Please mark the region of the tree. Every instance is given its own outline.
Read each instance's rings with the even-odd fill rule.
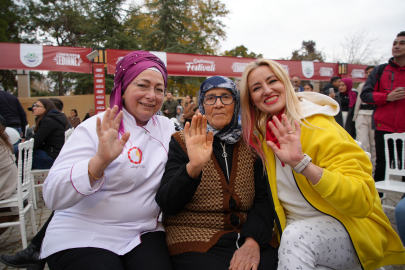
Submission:
[[[22,32],[25,40],[46,45],[70,46],[135,50],[139,49],[171,52],[215,55],[218,51],[219,41],[226,37],[223,24],[220,18],[226,16],[229,12],[220,0],[146,0],[145,4],[141,5],[132,4],[128,10],[123,8],[126,0],[3,0],[8,1],[24,1],[26,23]],[[54,81],[51,85],[57,89],[60,96],[68,91],[76,94],[93,93],[93,75],[57,72],[50,72],[47,78]],[[196,92],[203,78],[172,77],[169,81],[169,89],[177,90],[181,95]],[[113,77],[108,75],[105,82],[112,87]],[[2,23],[0,20],[0,38],[3,32],[1,27]]]
[[[0,42],[13,42],[18,43],[22,41],[21,36],[21,32],[22,32],[27,21],[25,16],[26,12],[26,8],[17,2],[16,4],[13,0],[2,0],[0,3]]]
[[[183,53],[200,54],[215,54],[219,43],[219,39],[225,39],[225,32],[221,29],[225,26],[218,18],[226,16],[229,12],[221,2],[216,0],[147,0],[145,5],[148,25],[142,30],[144,34],[143,50],[150,50]],[[180,95],[193,94],[198,90],[203,78],[171,77],[168,81],[168,89],[178,93]]]
[[[340,52],[336,54],[332,57],[334,62],[342,62],[350,64],[361,64],[365,65],[370,64],[379,64],[382,60],[382,56],[375,52],[379,50],[378,46],[379,38],[374,36],[364,29],[360,29],[355,32],[350,32],[345,36],[343,40],[340,44]]]
[[[145,5],[150,11],[150,17],[158,18],[156,21],[152,20],[151,28],[153,29],[150,33],[146,35],[146,39],[144,45],[146,50],[150,50],[171,52],[194,53],[203,53],[197,49],[199,48],[191,44],[196,41],[194,37],[198,34],[196,31],[190,29],[192,22],[191,18],[187,17],[185,10],[190,8],[190,0],[157,0],[152,2],[147,1]]]
[[[84,38],[90,25],[88,20],[81,11],[86,10],[86,5],[91,4],[87,1],[61,0],[43,0],[35,1],[31,0],[28,6],[30,13],[30,22],[29,26],[30,32],[37,32],[41,33],[37,40],[43,44],[52,44],[56,43],[59,46],[72,46],[77,47],[83,44]],[[63,82],[66,81],[62,72],[54,72],[50,74],[50,78],[54,79],[59,90],[59,95],[64,95],[66,88],[63,87]]]
[[[2,0],[0,3],[0,42],[10,42],[19,43],[22,41],[28,42],[20,37],[27,21],[25,16],[26,12],[25,7],[17,3],[12,0]],[[16,72],[11,70],[0,70],[0,88],[6,91],[14,91],[17,87]]]
[[[248,49],[245,46],[241,45],[236,47],[235,48],[228,51],[226,51],[221,55],[226,56],[239,57],[256,58],[261,58],[264,56],[261,54],[257,54],[253,52],[248,53]]]
[[[316,60],[320,62],[324,62],[325,57],[323,52],[318,51],[316,48],[316,42],[311,40],[307,41],[304,40],[300,49],[292,51],[292,56],[287,60],[307,61],[314,61]]]
[[[128,11],[121,9],[124,0],[83,0],[79,1],[69,0],[29,0],[30,22],[29,27],[30,33],[41,33],[36,41],[43,44],[49,44],[61,46],[125,49],[138,49],[140,42],[135,38],[129,36],[124,27],[124,19],[126,18]],[[55,81],[54,86],[57,87],[59,95],[62,95],[68,91],[75,93],[85,93],[89,94],[93,92],[93,79],[92,75],[86,74],[81,74],[57,72],[51,72],[48,77]]]
[[[190,9],[186,10],[187,14],[192,20],[191,29],[198,32],[198,40],[201,41],[200,43],[195,45],[200,45],[202,50],[204,50],[204,54],[214,55],[218,53],[219,43],[222,38],[223,41],[226,37],[226,33],[224,30],[225,24],[219,19],[225,17],[229,14],[229,10],[227,10],[225,5],[218,0],[210,0],[206,1],[200,0],[191,0]]]

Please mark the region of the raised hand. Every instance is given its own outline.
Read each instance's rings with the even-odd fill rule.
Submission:
[[[278,117],[273,116],[273,121],[275,125],[271,122],[269,122],[269,126],[272,130],[278,141],[280,145],[279,149],[272,141],[267,141],[267,143],[271,148],[280,161],[293,167],[297,166],[301,161],[304,157],[300,140],[300,136],[301,132],[299,123],[296,121],[294,121],[295,129],[295,133],[286,116],[282,113],[282,118],[284,125],[276,118]]]
[[[96,156],[97,155],[99,159],[103,163],[110,164],[114,160],[122,153],[124,145],[125,145],[129,138],[130,132],[125,132],[121,138],[122,139],[118,139],[118,131],[121,120],[123,116],[123,112],[122,111],[117,115],[118,106],[114,106],[112,110],[111,109],[107,109],[102,121],[98,117],[96,126],[99,143]]]
[[[109,107],[104,115],[102,121],[98,116],[97,119],[96,128],[99,141],[97,152],[95,156],[90,160],[89,165],[89,169],[92,174],[96,176],[101,176],[104,170],[122,153],[124,145],[125,145],[129,138],[130,134],[129,132],[125,132],[119,140],[118,137],[118,131],[121,120],[123,116],[123,112],[117,113],[118,107],[114,106],[112,110]]]
[[[184,129],[184,135],[185,137],[187,150],[190,162],[187,165],[187,170],[188,174],[192,177],[197,178],[201,171],[204,165],[211,159],[211,155],[213,150],[213,134],[211,130],[208,134],[206,131],[207,127],[207,121],[206,116],[202,116],[200,113],[198,116],[193,116],[191,124],[187,122]]]

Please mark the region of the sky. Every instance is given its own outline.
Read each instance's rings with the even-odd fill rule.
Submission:
[[[226,25],[227,39],[220,42],[222,52],[243,45],[255,53],[262,53],[265,58],[278,59],[290,57],[293,50],[300,48],[303,40],[312,40],[316,42],[316,48],[325,53],[327,62],[333,62],[341,50],[341,45],[348,34],[352,33],[367,32],[369,37],[378,39],[377,45],[374,50],[376,58],[382,58],[385,63],[391,56],[392,43],[398,33],[405,30],[405,0],[338,0],[281,0],[277,1],[271,0],[221,0],[232,13],[222,20]]]

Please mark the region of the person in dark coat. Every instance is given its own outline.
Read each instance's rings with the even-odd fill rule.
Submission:
[[[64,143],[64,135],[65,131],[68,126],[68,122],[64,114],[63,114],[56,109],[54,103],[48,99],[39,99],[33,108],[33,114],[37,117],[36,126],[34,130],[35,134],[30,137],[26,137],[26,141],[34,137],[34,146],[32,168],[47,169],[51,168],[61,149]]]
[[[85,118],[81,121],[83,122],[88,119],[95,115],[95,111],[92,109],[91,108],[87,114],[86,112]]]
[[[209,77],[201,84],[199,98],[199,109],[201,114],[193,116],[191,124],[187,122],[184,130],[173,134],[169,147],[168,158],[160,187],[155,198],[163,213],[167,242],[173,268],[177,270],[200,269],[220,270],[250,269],[277,269],[277,249],[270,244],[274,222],[274,209],[270,203],[267,187],[268,183],[261,159],[253,155],[243,140],[241,126],[238,120],[240,105],[236,85],[232,80],[221,76]]]
[[[345,129],[352,137],[354,139],[356,138],[355,121],[353,121],[354,111],[355,106],[357,98],[357,89],[352,89],[353,83],[352,79],[348,78],[345,78],[340,81],[339,88],[340,95],[341,101],[341,105],[340,110],[342,114],[343,123],[342,127],[346,128]]]
[[[27,124],[26,114],[20,103],[18,98],[10,93],[4,91],[0,91],[0,115],[3,116],[7,123],[7,127],[11,127],[17,130],[22,138],[25,133],[25,128]]]
[[[331,82],[324,86],[323,90],[322,88],[322,93],[329,96],[337,101],[340,107],[341,107],[341,97],[338,89],[341,79],[341,77],[337,76],[335,76],[331,78]],[[343,121],[342,112],[340,109],[340,112],[336,115],[334,117],[337,123],[343,126]],[[332,89],[333,91],[330,90]]]

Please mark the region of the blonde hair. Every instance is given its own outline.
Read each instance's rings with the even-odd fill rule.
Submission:
[[[248,78],[251,72],[261,66],[267,66],[277,77],[284,85],[286,96],[286,102],[284,114],[286,115],[294,131],[295,129],[294,120],[295,120],[302,125],[304,124],[301,120],[303,117],[299,103],[299,100],[295,94],[295,91],[291,83],[289,76],[281,65],[274,61],[266,59],[260,58],[248,64],[245,69],[242,76],[240,93],[241,101],[241,113],[243,136],[246,142],[262,159],[264,163],[268,163],[264,154],[260,138],[265,139],[266,124],[268,119],[271,115],[265,112],[263,112],[257,109],[252,100],[250,90],[249,92]]]

